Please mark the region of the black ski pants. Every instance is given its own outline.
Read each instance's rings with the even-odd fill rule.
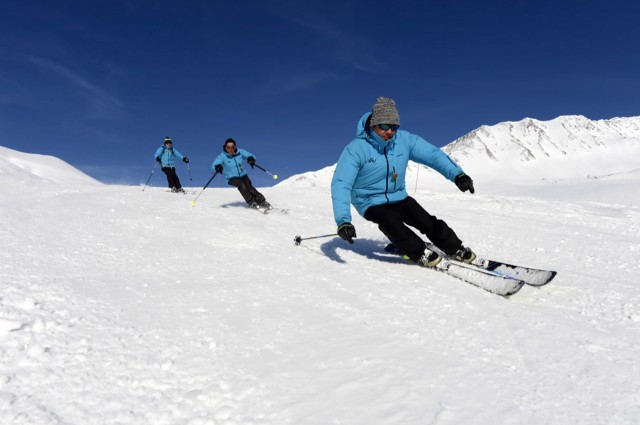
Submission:
[[[162,167],[162,170],[166,175],[169,188],[175,187],[175,188],[179,189],[182,187],[179,179],[176,173],[176,171],[174,167]]]
[[[411,197],[408,197],[398,203],[377,205],[370,207],[365,211],[364,218],[377,224],[379,228],[397,248],[411,259],[417,261],[423,254],[425,250],[425,244],[421,237],[407,226],[413,227],[425,235],[435,245],[448,255],[453,255],[461,246],[462,242],[451,228],[445,222],[430,214]]]
[[[231,178],[228,182],[228,184],[237,187],[247,204],[250,204],[255,201],[259,204],[266,201],[264,196],[253,186],[251,181],[247,174],[245,176],[238,178]]]

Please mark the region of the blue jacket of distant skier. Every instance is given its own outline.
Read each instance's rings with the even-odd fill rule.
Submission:
[[[167,147],[163,145],[158,148],[155,153],[154,158],[161,157],[161,163],[162,167],[168,167],[173,168],[175,167],[174,158],[176,157],[180,160],[184,160],[184,157],[178,150],[173,147]]]
[[[248,174],[243,166],[243,162],[250,157],[256,157],[253,154],[243,149],[237,148],[235,154],[231,155],[225,151],[216,157],[212,164],[212,171],[215,171],[215,166],[219,164],[223,166],[223,176],[228,181],[233,178],[240,178]]]
[[[408,196],[405,183],[405,176],[409,160],[425,165],[437,171],[452,182],[463,170],[447,154],[420,137],[403,130],[398,130],[392,139],[385,141],[369,128],[370,112],[364,114],[358,123],[356,137],[344,149],[337,163],[331,184],[331,192],[334,216],[337,225],[351,222],[350,202],[362,217],[370,206],[400,202]]]

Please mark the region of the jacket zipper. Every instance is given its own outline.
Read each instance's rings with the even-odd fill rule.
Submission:
[[[389,203],[388,193],[389,173],[389,161],[387,155],[387,146],[385,146],[384,150],[384,154],[386,162],[386,169],[385,188],[385,193],[386,203]]]
[[[240,166],[239,168],[238,164],[235,154],[233,157],[236,167],[238,175],[239,177],[241,173],[240,170]]]

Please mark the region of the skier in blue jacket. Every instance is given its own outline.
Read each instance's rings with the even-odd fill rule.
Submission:
[[[340,237],[352,244],[356,234],[355,228],[351,223],[350,203],[367,220],[376,223],[381,231],[389,238],[393,245],[412,260],[427,267],[434,267],[442,260],[437,253],[427,250],[424,241],[408,225],[418,230],[445,253],[461,261],[470,262],[476,257],[472,250],[464,246],[453,230],[443,221],[431,215],[406,192],[405,175],[409,160],[425,165],[437,171],[449,180],[454,182],[460,190],[474,193],[473,181],[447,154],[420,137],[400,129],[400,121],[395,102],[390,98],[379,97],[370,112],[365,113],[358,123],[356,137],[344,149],[338,161],[331,185],[331,191],[334,215]]]
[[[271,205],[267,202],[265,198],[252,184],[243,165],[244,159],[253,168],[256,161],[254,155],[246,150],[237,148],[236,142],[233,138],[228,138],[223,145],[223,152],[216,157],[212,164],[212,170],[218,173],[222,173],[228,184],[237,187],[244,199],[251,208],[258,209],[271,209]]]
[[[185,193],[185,192],[176,173],[175,168],[174,158],[178,158],[184,162],[189,164],[189,159],[181,154],[178,150],[173,147],[171,137],[166,137],[163,146],[160,146],[156,151],[154,156],[157,162],[161,164],[162,171],[166,174],[168,185],[172,192],[181,193]]]

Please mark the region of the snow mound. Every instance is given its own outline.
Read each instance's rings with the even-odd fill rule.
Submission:
[[[21,152],[0,146],[0,156],[5,159],[0,164],[0,175],[6,181],[10,181],[14,184],[18,183],[35,184],[43,183],[48,184],[84,184],[95,185],[101,183],[60,159],[52,156],[36,154],[32,154]]]
[[[277,185],[280,188],[326,188],[330,187],[332,177],[335,170],[335,164],[316,171],[303,173],[291,176]]]

